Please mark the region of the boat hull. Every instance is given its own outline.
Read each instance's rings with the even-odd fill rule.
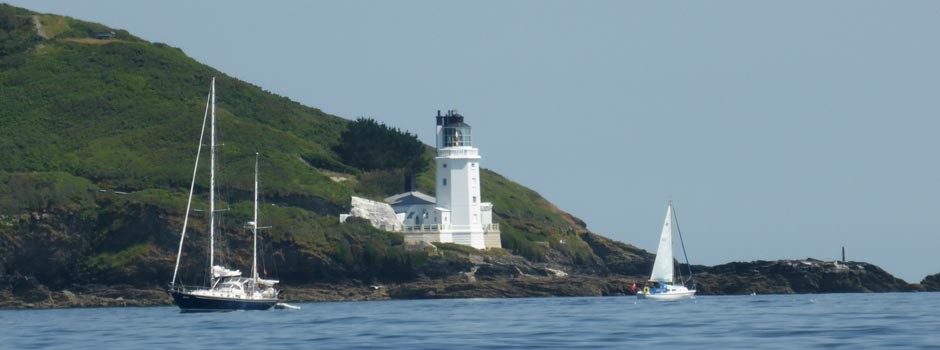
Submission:
[[[182,311],[223,311],[246,310],[266,310],[270,309],[277,303],[277,299],[242,299],[201,296],[179,291],[170,291],[173,297],[175,302]]]
[[[690,290],[686,291],[675,291],[656,293],[649,294],[642,292],[637,293],[637,299],[648,299],[662,301],[676,301],[693,298],[695,294],[696,290]]]

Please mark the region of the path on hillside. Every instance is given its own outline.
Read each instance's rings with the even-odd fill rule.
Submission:
[[[38,15],[33,15],[32,18],[35,27],[38,35],[45,39],[48,39],[48,36],[43,27],[41,23],[40,19]]]

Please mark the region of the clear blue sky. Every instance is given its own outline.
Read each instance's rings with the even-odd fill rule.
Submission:
[[[804,258],[837,259],[844,244],[849,259],[875,263],[912,283],[940,270],[938,220],[940,128],[940,1],[687,1],[630,2],[624,1],[356,2],[156,1],[60,1],[11,1],[37,11],[63,14],[124,29],[148,40],[169,43],[206,64],[300,102],[348,118],[369,116],[415,133],[433,145],[433,117],[438,109],[458,108],[474,128],[474,140],[484,156],[482,164],[536,190],[566,210],[584,219],[593,231],[654,251],[668,199],[675,201],[692,263],[709,265],[738,260]]]

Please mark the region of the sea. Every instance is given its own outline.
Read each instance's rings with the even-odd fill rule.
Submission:
[[[303,309],[212,313],[182,313],[175,307],[58,309],[42,310],[0,310],[0,349],[412,349],[816,349],[940,349],[940,293],[891,293],[887,294],[854,294],[703,296],[680,302],[661,302],[624,297],[410,300],[355,302],[296,303]]]

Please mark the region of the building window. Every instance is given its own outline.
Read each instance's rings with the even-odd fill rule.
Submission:
[[[477,198],[478,197],[474,196],[472,198],[472,203],[476,203],[477,202]]]
[[[443,180],[443,186],[447,186],[447,180],[445,177]]]
[[[447,168],[447,163],[443,163],[443,168]]]

